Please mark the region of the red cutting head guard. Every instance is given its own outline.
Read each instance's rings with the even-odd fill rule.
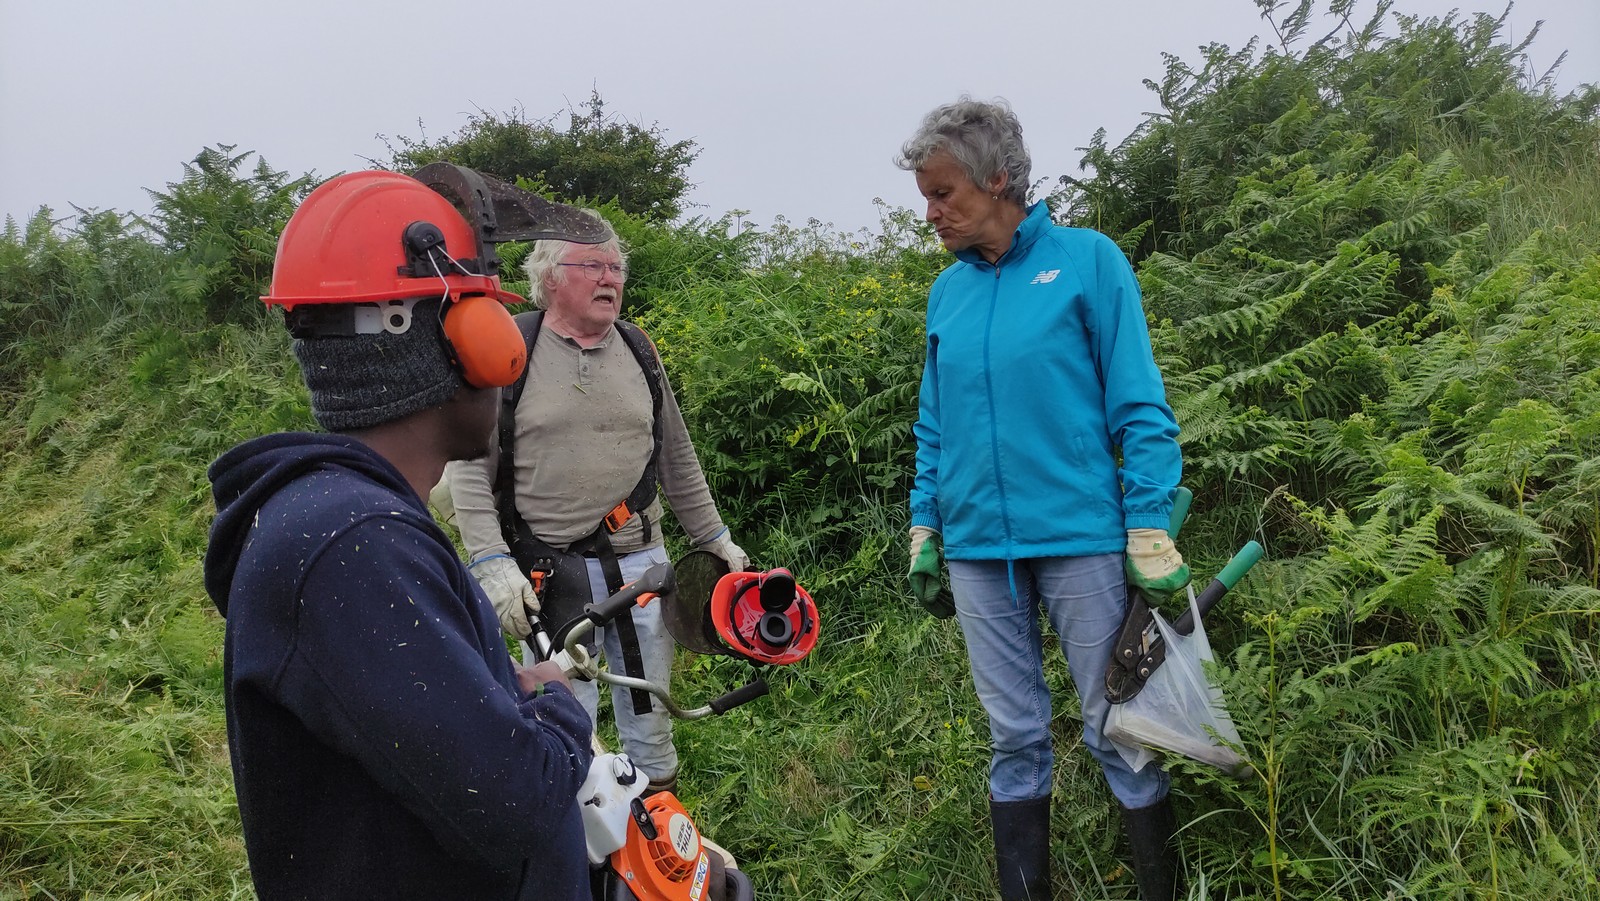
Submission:
[[[721,577],[712,593],[710,604],[711,619],[717,633],[730,652],[753,662],[780,665],[795,663],[807,656],[816,645],[819,628],[817,608],[807,591],[798,585],[788,569],[777,568],[763,572],[733,572]]]

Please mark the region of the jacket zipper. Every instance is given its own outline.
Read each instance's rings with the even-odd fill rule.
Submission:
[[[995,474],[1000,507],[1000,516],[1007,560],[1012,556],[1013,538],[1011,533],[1009,510],[1004,481],[999,458],[997,407],[995,399],[991,361],[992,328],[995,317],[998,299],[1001,270],[997,262],[994,267],[994,277],[984,339],[984,376],[988,403],[991,416],[991,450],[992,464]]]

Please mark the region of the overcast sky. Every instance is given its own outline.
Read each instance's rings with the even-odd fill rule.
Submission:
[[[695,140],[702,152],[690,171],[692,213],[715,216],[739,208],[764,228],[779,214],[799,223],[813,217],[847,230],[877,223],[874,197],[907,207],[919,201],[911,178],[890,161],[925,111],[962,93],[1010,99],[1022,121],[1038,178],[1076,172],[1080,151],[1099,126],[1118,141],[1155,105],[1142,80],[1161,77],[1163,51],[1196,62],[1201,45],[1217,42],[1236,47],[1269,30],[1252,0],[1166,0],[877,3],[871,0],[610,2],[557,4],[527,0],[279,0],[246,4],[223,0],[0,0],[0,214],[25,218],[43,204],[70,214],[70,205],[139,212],[150,209],[144,188],[163,188],[205,146],[221,142],[257,152],[276,169],[324,176],[367,167],[364,157],[387,158],[378,134],[439,137],[460,128],[474,109],[506,112],[519,107],[536,119],[580,104],[597,88],[611,111],[641,124],[660,123],[670,138]],[[1546,21],[1530,55],[1540,71],[1569,51],[1557,83],[1564,89],[1600,80],[1600,0],[1518,0],[1509,20],[1514,38]],[[1398,0],[1403,12],[1435,16],[1454,8],[1500,13],[1504,4],[1473,0]]]

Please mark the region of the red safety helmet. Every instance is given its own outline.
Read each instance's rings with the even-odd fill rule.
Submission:
[[[496,261],[465,218],[447,198],[411,176],[385,171],[366,171],[339,176],[318,187],[300,204],[279,239],[271,287],[262,300],[293,315],[298,306],[334,304],[391,304],[428,297],[443,298],[443,348],[469,384],[483,389],[514,384],[526,365],[526,345],[505,304],[526,301],[501,287]],[[336,324],[308,328],[319,334],[350,334],[359,331],[351,318],[316,317]],[[409,327],[409,307],[396,321],[402,330]]]
[[[497,274],[480,272],[483,250],[473,228],[446,198],[410,176],[385,170],[343,174],[319,186],[301,203],[280,237],[269,294],[261,298],[266,303],[292,309],[299,304],[376,302],[441,295],[446,284],[454,296],[486,295],[513,305],[525,302],[520,296],[502,290]]]

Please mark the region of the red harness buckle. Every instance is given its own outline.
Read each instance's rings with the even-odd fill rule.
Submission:
[[[632,517],[632,512],[628,507],[625,499],[605,515],[603,522],[610,533],[617,533]]]

